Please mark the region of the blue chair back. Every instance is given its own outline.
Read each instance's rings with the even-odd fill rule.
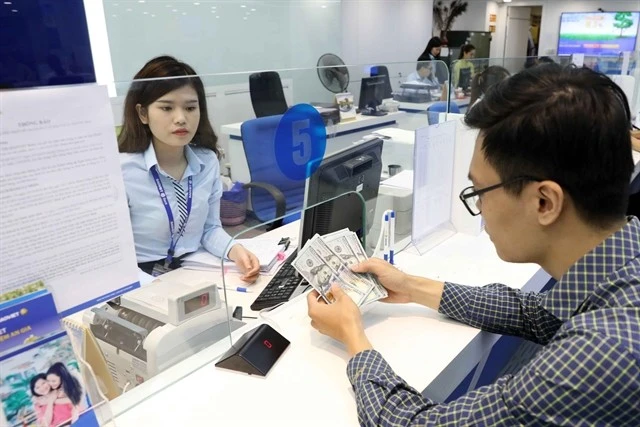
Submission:
[[[241,126],[241,136],[252,183],[266,183],[274,186],[283,193],[286,201],[286,213],[299,212],[304,203],[305,181],[293,180],[282,173],[276,160],[275,147],[276,129],[283,115],[276,115],[244,121]],[[274,198],[266,190],[259,188],[251,188],[251,198],[252,210],[259,220],[265,222],[275,219],[276,206]],[[290,215],[285,218],[283,223],[288,223],[300,218],[300,214]]]
[[[439,101],[434,103],[427,108],[428,120],[429,125],[438,123],[439,113],[443,113],[447,112],[447,101]],[[452,100],[450,104],[450,109],[449,113],[460,113],[460,110],[457,104]]]

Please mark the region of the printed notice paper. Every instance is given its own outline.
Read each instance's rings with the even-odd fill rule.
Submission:
[[[124,184],[121,174],[114,125],[106,87],[93,85],[0,92],[0,270],[0,295],[18,290],[26,284],[43,281],[52,294],[60,314],[64,316],[121,294],[139,286],[134,246]]]

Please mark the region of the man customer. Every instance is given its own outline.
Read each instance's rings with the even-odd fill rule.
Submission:
[[[469,325],[491,332],[521,336],[545,347],[515,375],[502,376],[493,384],[479,388],[445,405],[427,399],[403,381],[372,346],[363,328],[359,309],[337,286],[331,289],[336,300],[330,305],[318,300],[315,291],[308,296],[309,313],[314,328],[344,343],[351,358],[346,369],[355,394],[359,420],[362,425],[402,426],[409,425],[457,426],[568,425],[636,425],[640,417],[640,220],[625,216],[632,170],[629,108],[624,93],[609,78],[592,70],[552,65],[527,69],[493,86],[465,117],[466,124],[480,130],[468,174],[473,184],[459,195],[471,215],[482,214],[488,233],[503,261],[538,264],[559,282],[547,293],[524,293],[501,284],[473,287],[411,276],[376,258],[354,267],[354,271],[374,273],[389,292],[388,303],[419,303]]]

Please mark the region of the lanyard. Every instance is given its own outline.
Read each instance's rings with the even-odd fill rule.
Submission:
[[[184,233],[189,216],[191,211],[193,190],[192,176],[188,176],[188,183],[186,217],[176,235],[175,230],[175,226],[173,214],[158,172],[155,164],[151,169],[151,171],[159,194],[166,211],[169,222],[169,228],[171,239],[165,262],[165,266],[167,267],[171,264],[177,243]]]

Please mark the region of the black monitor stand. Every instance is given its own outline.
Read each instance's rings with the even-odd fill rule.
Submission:
[[[361,115],[366,116],[384,116],[388,114],[387,112],[382,111],[378,110],[378,107],[374,105],[370,105],[360,111]]]

